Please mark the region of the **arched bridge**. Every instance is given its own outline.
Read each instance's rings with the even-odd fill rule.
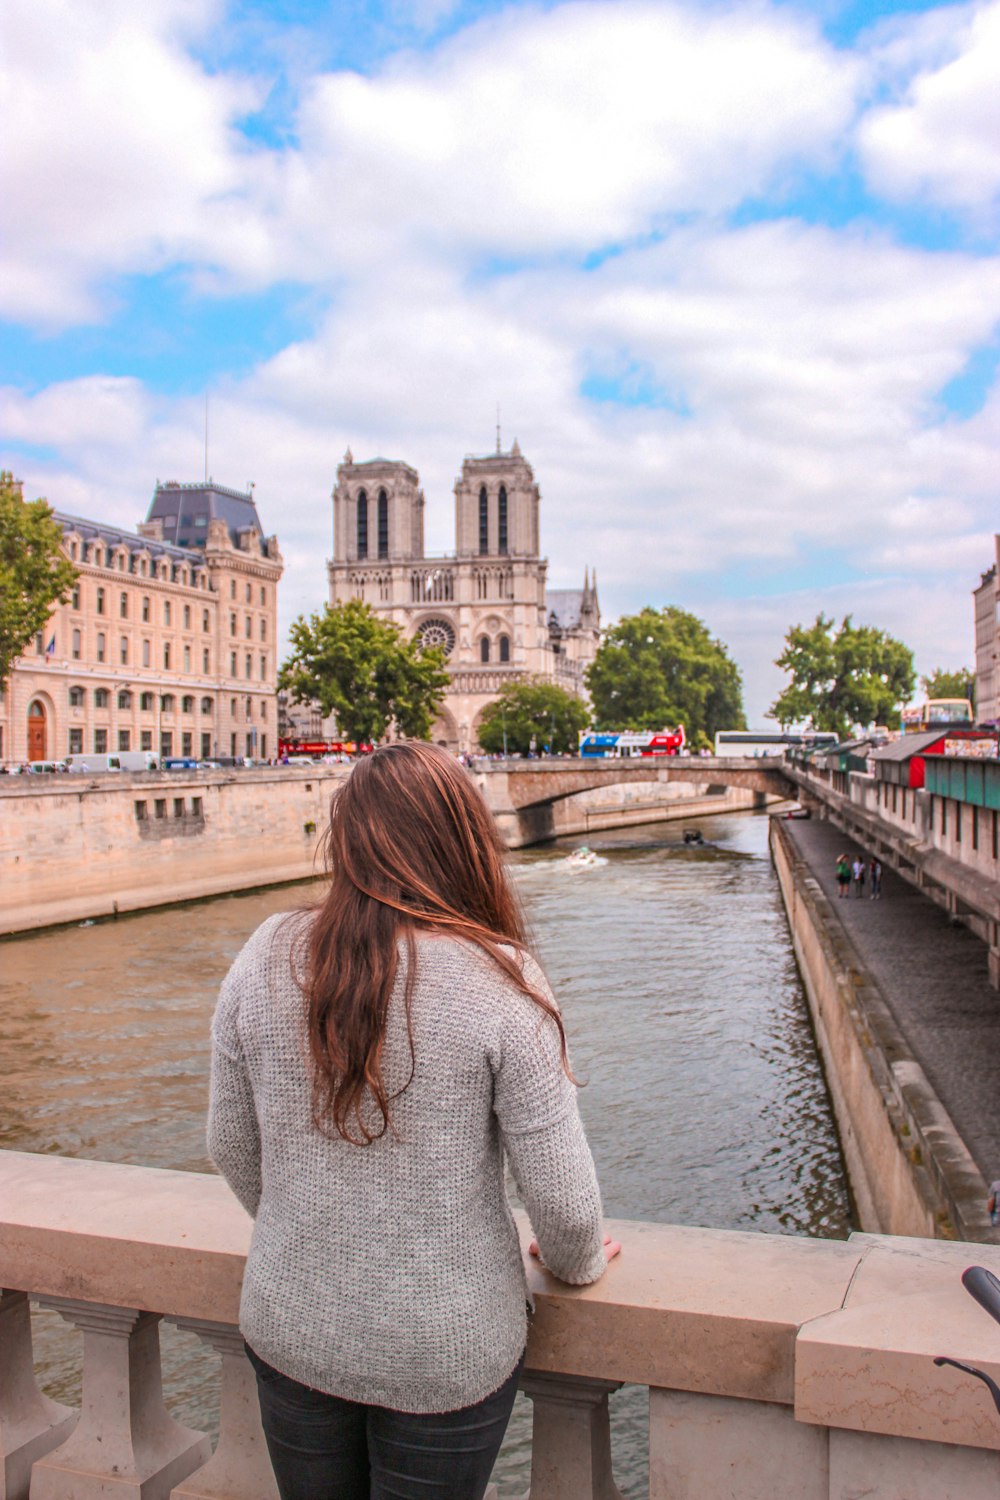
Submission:
[[[789,777],[780,758],[668,756],[628,759],[568,759],[512,760],[478,763],[474,777],[510,845],[515,847],[547,836],[545,813],[557,801],[595,788],[639,782],[666,783],[671,781],[732,786],[782,798],[797,799],[799,789]]]

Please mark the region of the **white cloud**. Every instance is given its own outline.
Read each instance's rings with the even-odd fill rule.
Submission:
[[[929,198],[949,208],[960,208],[981,219],[1000,193],[1000,3],[980,7],[936,12],[935,19],[950,17],[950,46],[943,57],[943,40],[936,28],[927,62],[904,81],[901,99],[869,113],[859,128],[859,150],[865,170],[875,189],[897,199]]]

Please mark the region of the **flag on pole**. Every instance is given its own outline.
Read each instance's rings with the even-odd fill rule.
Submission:
[[[53,634],[46,648],[45,654],[49,657],[53,657],[55,653],[56,641],[55,635]]]

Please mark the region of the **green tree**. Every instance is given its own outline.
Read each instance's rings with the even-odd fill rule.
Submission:
[[[854,730],[893,718],[912,694],[914,683],[913,653],[900,641],[872,625],[854,625],[850,616],[846,616],[839,627],[820,613],[811,626],[792,626],[785,637],[785,649],[775,663],[790,675],[791,680],[767,713],[782,725],[807,724],[816,730],[837,732],[844,739]]]
[[[921,675],[920,680],[921,686],[928,699],[954,698],[967,699],[975,705],[975,674],[971,669],[961,668],[955,671],[947,671],[941,668],[936,668],[928,675]]]
[[[0,471],[0,685],[6,680],[15,661],[35,634],[44,628],[54,605],[67,600],[78,571],[65,557],[61,549],[62,529],[44,498],[25,503],[19,486],[9,471]]]
[[[711,636],[705,623],[692,614],[672,605],[658,611],[648,605],[635,615],[623,617],[606,635],[586,675],[597,725],[606,730],[643,729],[655,730],[684,724],[688,740],[693,746],[711,744],[718,730],[745,728],[741,675],[724,644]]]
[[[318,702],[324,715],[335,713],[342,735],[359,742],[379,742],[393,722],[403,738],[427,738],[449,681],[441,648],[422,648],[417,640],[405,640],[399,628],[357,599],[296,619],[290,633],[292,651],[279,672],[279,683],[298,702]]]
[[[589,714],[585,705],[578,697],[558,686],[541,680],[514,683],[483,711],[479,731],[479,743],[487,753],[503,752],[505,731],[507,749],[513,753],[528,754],[533,738],[537,749],[547,749],[554,753],[576,752],[580,731],[588,725]]]

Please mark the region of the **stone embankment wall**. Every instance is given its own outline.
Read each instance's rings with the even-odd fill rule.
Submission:
[[[0,935],[308,878],[320,871],[319,843],[327,821],[331,793],[347,773],[347,767],[316,766],[245,770],[26,779],[0,779]],[[556,804],[546,837],[737,809],[753,805],[755,794],[738,790],[693,796],[694,788],[673,784],[606,787]]]
[[[771,822],[771,848],[830,1092],[861,1226],[865,1230],[887,1234],[996,1242],[999,1237],[984,1212],[985,1189],[982,1177],[898,1026],[876,981],[865,969],[821,887],[795,849],[781,821]]]

